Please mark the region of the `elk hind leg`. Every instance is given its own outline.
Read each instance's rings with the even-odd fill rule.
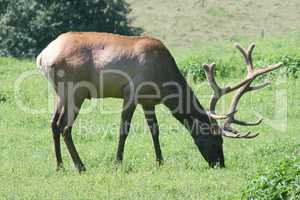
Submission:
[[[85,99],[74,98],[74,102],[66,103],[64,104],[64,108],[61,116],[59,126],[63,133],[63,135],[64,141],[70,154],[73,161],[74,165],[78,170],[80,172],[84,171],[86,170],[84,165],[80,158],[80,157],[73,142],[72,135],[72,127],[77,117],[82,104],[84,100]]]
[[[56,169],[57,171],[63,168],[62,156],[61,155],[60,137],[61,131],[58,126],[58,121],[61,115],[62,109],[63,109],[63,105],[61,100],[59,97],[58,100],[55,111],[52,118],[51,123],[51,127],[53,136],[55,155],[56,155],[57,169]]]

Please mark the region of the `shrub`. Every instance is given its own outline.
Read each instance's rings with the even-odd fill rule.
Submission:
[[[0,0],[0,55],[24,57],[25,56],[36,56],[47,44],[61,33],[71,31],[96,31],[111,32],[132,35],[141,33],[141,29],[130,27],[128,19],[126,15],[130,12],[129,5],[123,0],[89,0],[73,1],[53,0],[49,1],[41,0],[20,0],[16,1]]]
[[[197,55],[193,55],[193,56],[188,57],[179,63],[179,66],[184,76],[190,77],[195,81],[202,81],[206,80],[205,72],[201,66],[205,63],[216,63],[216,69],[215,67],[216,76],[223,77],[229,77],[233,76],[236,72],[236,68],[234,65],[234,63],[223,60],[218,59],[210,56],[206,57]]]
[[[265,173],[261,174],[250,182],[245,190],[244,190],[242,199],[253,200],[300,200],[300,159],[299,155],[295,155],[290,158],[280,163],[279,165]]]
[[[202,66],[202,64],[201,59],[197,56],[192,56],[186,59],[182,62],[179,65],[184,76],[190,76],[194,81],[198,81],[198,80],[202,81],[205,80],[205,73],[201,66]]]
[[[179,66],[183,74],[191,78],[195,81],[202,81],[206,80],[205,73],[201,66],[205,63],[216,63],[216,76],[222,78],[226,77],[227,78],[237,77],[246,75],[246,68],[245,64],[242,59],[238,59],[234,54],[229,54],[220,58],[216,57],[208,56],[200,56],[199,54],[190,56],[179,62]],[[266,78],[272,78],[277,75],[283,76],[287,76],[289,78],[298,78],[300,69],[300,58],[295,55],[285,55],[283,56],[279,56],[259,57],[255,62],[255,66],[265,66],[269,65],[273,63],[278,63],[280,62],[284,65],[280,69],[267,74],[258,78],[261,81]]]
[[[286,74],[288,77],[297,78],[298,78],[299,74],[300,66],[300,58],[288,56],[284,56],[281,58],[281,62],[282,62],[285,67],[286,65]]]

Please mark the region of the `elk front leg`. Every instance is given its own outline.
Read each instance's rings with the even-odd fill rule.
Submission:
[[[61,132],[58,126],[58,121],[62,111],[63,106],[62,102],[58,97],[58,103],[57,101],[56,109],[54,113],[53,117],[51,121],[51,125],[53,137],[55,153],[56,157],[57,165],[57,171],[63,168],[62,156],[61,155],[60,137]]]
[[[134,102],[129,100],[128,98],[124,98],[122,110],[121,119],[120,131],[119,138],[118,151],[117,149],[116,161],[120,163],[122,162],[123,158],[124,148],[125,142],[129,132],[131,121],[133,115],[136,108],[136,104]]]
[[[81,172],[86,170],[84,165],[81,160],[74,144],[73,141],[71,133],[72,133],[72,127],[78,115],[80,109],[83,102],[83,99],[75,99],[73,105],[72,103],[68,105],[68,103],[64,103],[64,109],[61,117],[59,126],[63,131],[63,133],[64,141],[71,156],[74,163],[74,166],[79,170],[77,171]]]
[[[155,107],[153,106],[143,106],[143,110],[152,136],[154,146],[156,157],[158,164],[162,164],[163,163],[163,159],[160,146],[159,139],[159,128],[155,112]]]

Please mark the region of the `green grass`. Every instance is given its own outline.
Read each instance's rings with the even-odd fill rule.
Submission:
[[[246,120],[256,119],[258,113],[267,119],[262,125],[251,129],[256,132],[261,132],[260,136],[252,140],[241,140],[225,139],[224,147],[226,163],[226,169],[209,169],[197,149],[188,133],[169,113],[163,106],[158,106],[158,118],[161,128],[161,145],[166,164],[159,168],[155,163],[154,152],[150,135],[140,108],[135,113],[133,121],[133,128],[126,142],[124,164],[116,170],[114,163],[118,134],[118,127],[120,119],[121,101],[113,99],[86,101],[84,105],[85,110],[93,104],[95,108],[88,114],[81,113],[74,128],[73,137],[80,154],[87,168],[87,172],[81,175],[75,170],[64,144],[62,148],[65,171],[55,173],[55,160],[52,141],[52,136],[49,126],[53,104],[53,98],[48,96],[47,81],[40,74],[25,80],[17,97],[26,105],[36,109],[41,108],[47,109],[41,114],[29,114],[23,111],[17,106],[14,89],[15,82],[22,73],[35,69],[34,62],[29,60],[18,60],[10,58],[0,58],[0,155],[0,199],[65,199],[197,199],[220,199],[224,200],[240,199],[243,191],[250,180],[259,172],[268,170],[292,154],[300,143],[299,125],[300,111],[300,80],[286,79],[280,76],[275,79],[273,85],[263,91],[247,95],[242,99],[238,116]],[[210,91],[206,83],[192,84],[202,104],[207,107]],[[219,106],[219,112],[226,112],[224,108],[230,103],[227,97]],[[237,80],[233,79],[223,79],[222,83],[232,83]],[[226,55],[231,56],[231,52]]]
[[[250,120],[262,115],[265,119],[263,125],[250,129],[261,134],[254,140],[241,140],[225,139],[224,145],[226,169],[209,169],[197,149],[188,133],[168,112],[163,106],[158,106],[158,118],[161,128],[161,144],[165,162],[161,168],[156,165],[151,138],[140,107],[134,115],[133,126],[125,148],[124,164],[116,170],[114,162],[118,138],[118,128],[120,119],[121,101],[113,99],[86,101],[84,105],[85,110],[93,104],[95,108],[88,114],[81,113],[75,125],[73,133],[74,140],[88,171],[80,176],[75,170],[63,142],[62,149],[65,171],[55,173],[55,160],[51,133],[49,124],[53,107],[53,96],[48,97],[47,81],[40,74],[25,80],[17,97],[26,105],[36,109],[43,108],[45,112],[38,114],[29,114],[21,110],[17,105],[14,88],[17,79],[23,72],[36,71],[34,62],[30,60],[18,60],[10,58],[0,58],[0,200],[59,199],[175,199],[228,200],[241,199],[242,193],[252,179],[261,173],[268,172],[299,149],[300,139],[299,129],[300,107],[300,79],[287,79],[277,75],[272,86],[256,93],[249,94],[242,99],[238,114],[240,118]],[[258,43],[254,55],[256,64],[266,64],[272,62],[285,55],[298,59],[300,51],[299,36],[300,24],[299,0],[282,1],[278,0],[251,1],[247,0],[233,1],[206,0],[202,7],[202,0],[177,1],[171,0],[160,1],[128,0],[132,8],[133,25],[144,28],[145,34],[159,38],[175,53],[177,62],[184,67],[192,58],[196,61],[195,68],[200,63],[213,61],[224,68],[231,68],[220,83],[233,83],[244,71],[243,61],[237,51],[232,48],[234,42],[241,42],[245,45],[254,42]],[[191,83],[201,102],[207,108],[210,91],[206,83]],[[226,112],[225,108],[230,102],[227,97],[219,106],[219,112]]]

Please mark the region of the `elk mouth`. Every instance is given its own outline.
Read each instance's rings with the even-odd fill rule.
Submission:
[[[217,158],[213,161],[208,161],[209,167],[212,168],[224,168],[225,166],[224,156],[223,152],[223,148],[222,147],[218,149],[218,158]]]
[[[222,145],[221,147],[217,147],[217,149],[213,154],[209,153],[203,149],[203,147],[199,145],[197,145],[199,150],[203,157],[206,161],[208,163],[209,167],[214,168],[218,167],[223,168],[225,167],[225,161],[224,157]]]
[[[219,160],[215,162],[209,162],[209,167],[212,168],[225,168],[225,165],[223,161]]]

